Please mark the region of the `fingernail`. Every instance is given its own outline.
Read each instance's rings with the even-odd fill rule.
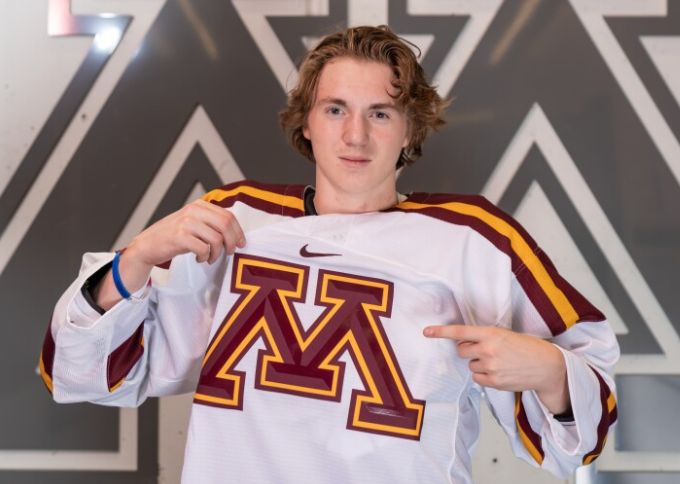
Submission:
[[[246,242],[245,238],[241,237],[243,238],[240,238],[237,245],[241,248],[243,248],[245,246]]]
[[[425,336],[429,336],[428,337],[433,335],[433,331],[432,329],[428,327],[429,328],[425,328],[423,332]]]

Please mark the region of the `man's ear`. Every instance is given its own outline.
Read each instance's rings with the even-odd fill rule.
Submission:
[[[402,145],[402,148],[406,148],[410,143],[412,134],[411,121],[409,120],[407,124],[407,130],[404,141]]]

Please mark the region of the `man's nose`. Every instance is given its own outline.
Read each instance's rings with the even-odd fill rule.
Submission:
[[[345,123],[343,135],[343,140],[346,144],[356,146],[362,146],[366,144],[368,140],[369,132],[368,120],[361,116],[350,116]]]

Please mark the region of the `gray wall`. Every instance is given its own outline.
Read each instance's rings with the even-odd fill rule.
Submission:
[[[399,34],[422,46],[422,63],[445,96],[455,96],[447,128],[425,145],[425,159],[403,172],[398,185],[402,191],[482,193],[523,222],[565,275],[609,316],[619,336],[624,355],[616,370],[619,387],[619,426],[596,470],[582,475],[582,482],[614,484],[679,482],[680,478],[680,425],[676,410],[680,402],[680,73],[680,0],[469,0],[451,1],[321,0],[268,2],[260,0],[97,0],[32,2],[4,0],[0,3],[0,417],[0,482],[27,483],[155,482],[160,462],[162,477],[179,449],[167,448],[169,434],[180,440],[182,431],[161,422],[173,419],[173,406],[150,400],[138,412],[83,405],[55,406],[36,375],[38,352],[56,299],[76,274],[82,252],[124,247],[131,236],[204,190],[244,177],[269,182],[313,183],[313,168],[287,147],[276,117],[295,78],[294,63],[315,38],[341,25],[386,22]]]

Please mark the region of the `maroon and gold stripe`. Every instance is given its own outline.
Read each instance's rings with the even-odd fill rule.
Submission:
[[[144,351],[144,339],[143,335],[144,325],[143,321],[136,331],[125,341],[109,355],[107,365],[107,384],[110,392],[115,391],[123,382],[136,363],[141,357]]]
[[[268,213],[294,217],[304,216],[304,195],[305,185],[290,185],[264,184],[251,181],[242,181],[226,185],[221,188],[211,191],[203,197],[203,200],[225,208],[233,206],[237,202],[241,202],[251,207]]]
[[[512,269],[517,279],[554,336],[562,333],[578,322],[604,320],[604,315],[593,306],[565,280],[559,274],[552,263],[520,224],[481,196],[457,195],[431,195],[417,192],[391,210],[417,213],[458,225],[467,226],[481,234],[498,249],[510,257]]]
[[[55,343],[51,329],[51,321],[48,325],[47,331],[40,356],[39,363],[40,372],[44,383],[46,387],[51,394],[53,393],[53,383],[52,379],[53,371],[53,366],[55,351]]]
[[[541,466],[545,457],[545,454],[542,448],[542,439],[530,426],[522,400],[522,392],[516,392],[516,399],[515,414],[518,432],[525,448],[534,459],[540,467]]]
[[[585,465],[589,464],[601,454],[607,439],[609,428],[616,422],[618,414],[616,400],[613,393],[598,371],[591,367],[591,369],[596,376],[600,386],[600,397],[602,409],[602,414],[597,429],[598,437],[596,445],[593,450],[584,456],[583,463]]]

